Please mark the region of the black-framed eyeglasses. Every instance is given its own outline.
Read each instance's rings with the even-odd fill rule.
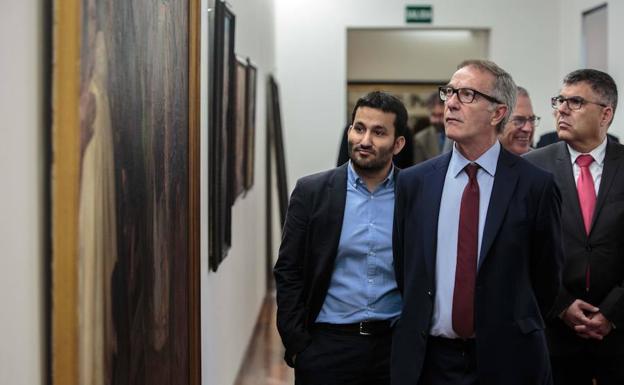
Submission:
[[[493,97],[471,88],[459,88],[457,89],[450,86],[440,86],[439,89],[439,96],[442,101],[446,101],[451,98],[453,94],[457,94],[460,102],[466,104],[472,103],[477,95],[479,95],[485,99],[493,103],[502,104],[500,101]]]
[[[539,124],[541,118],[538,116],[533,115],[531,116],[516,116],[511,118],[510,121],[514,126],[516,128],[521,128],[525,126],[528,121],[533,127],[537,127]]]
[[[560,108],[563,103],[567,103],[567,107],[571,110],[577,110],[581,109],[584,104],[595,104],[603,107],[607,107],[607,105],[602,103],[597,102],[589,101],[579,96],[564,97],[564,96],[559,95],[551,98],[551,105],[554,110]]]

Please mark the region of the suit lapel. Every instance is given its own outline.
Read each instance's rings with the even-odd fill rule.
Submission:
[[[602,175],[598,194],[595,208],[593,216],[591,229],[593,229],[598,216],[605,202],[616,175],[621,162],[620,160],[622,153],[616,145],[608,141],[606,151]]]
[[[340,238],[346,202],[347,184],[347,172],[348,162],[338,168],[328,183],[327,192],[328,211],[326,217],[326,234],[328,234],[329,245],[331,252],[329,254],[335,259],[337,249]]]
[[[424,248],[425,258],[425,263],[428,275],[431,279],[435,277],[435,260],[437,248],[438,220],[442,194],[447,170],[450,162],[452,151],[442,156],[432,165],[432,169],[423,182],[423,210],[422,215],[415,220],[426,222],[424,239],[426,243]]]
[[[566,143],[562,141],[557,144],[557,150],[555,164],[555,177],[562,196],[562,202],[567,202],[573,214],[574,225],[576,228],[575,233],[584,234],[586,233],[582,217],[575,180],[574,179],[573,170],[570,155]]]
[[[505,216],[511,198],[516,187],[518,176],[517,172],[514,167],[517,160],[503,148],[501,148],[496,171],[485,222],[478,268],[479,269],[483,263],[494,241]]]

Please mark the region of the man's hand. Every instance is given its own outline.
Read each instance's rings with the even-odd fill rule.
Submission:
[[[569,327],[573,329],[579,325],[588,325],[591,320],[589,316],[599,311],[598,308],[586,302],[579,299],[577,299],[559,316]]]
[[[588,317],[590,320],[588,324],[582,325],[578,325],[573,328],[579,336],[583,338],[593,338],[601,340],[610,333],[612,329],[612,324],[601,312],[597,312],[592,314]]]

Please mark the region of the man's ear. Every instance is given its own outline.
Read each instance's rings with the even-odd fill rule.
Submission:
[[[394,145],[393,154],[396,155],[402,150],[405,145],[405,140],[406,140],[404,136],[398,136],[395,140]]]
[[[600,126],[603,127],[608,127],[612,121],[614,114],[613,108],[610,106],[603,108],[603,112],[601,117]]]
[[[505,117],[508,110],[507,106],[502,104],[498,104],[493,112],[494,112],[494,114],[492,118],[491,123],[493,126],[497,126],[504,118]]]

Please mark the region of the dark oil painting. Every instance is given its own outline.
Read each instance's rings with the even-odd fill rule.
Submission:
[[[188,33],[189,1],[107,0],[81,0],[81,14],[79,122],[80,144],[78,191],[77,311],[78,321],[77,363],[78,383],[96,385],[189,384],[189,317],[188,286],[189,267],[188,232],[188,128]]]

